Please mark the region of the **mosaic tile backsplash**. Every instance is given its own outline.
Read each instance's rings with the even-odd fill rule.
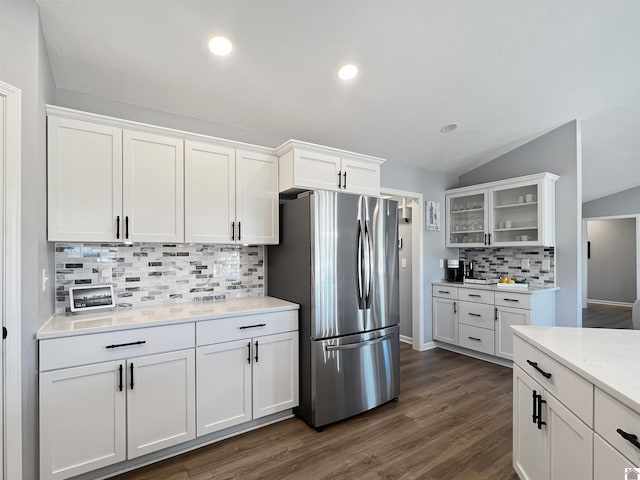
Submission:
[[[105,244],[56,243],[55,251],[56,283],[56,313],[69,312],[68,288],[72,286],[94,284],[113,284],[118,307],[133,307],[215,300],[229,298],[264,295],[264,246],[186,244],[169,245],[153,244],[137,244],[131,245]]]
[[[554,247],[490,247],[488,248],[478,248],[460,249],[459,254],[460,259],[474,262],[474,275],[484,277],[495,277],[506,276],[519,279],[525,278],[529,284],[536,286],[555,286],[555,268]],[[550,259],[550,270],[542,270],[542,259]],[[521,267],[523,259],[529,259],[529,269],[524,271]]]

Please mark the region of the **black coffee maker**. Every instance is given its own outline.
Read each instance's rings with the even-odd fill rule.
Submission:
[[[464,274],[464,262],[458,259],[447,259],[445,263],[445,280],[451,282],[463,282]]]

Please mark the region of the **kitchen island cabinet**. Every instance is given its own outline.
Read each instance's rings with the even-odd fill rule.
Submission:
[[[513,328],[516,338],[514,342],[513,403],[513,466],[520,478],[534,480],[569,478],[582,478],[598,480],[624,478],[625,468],[637,466],[640,461],[640,447],[637,443],[637,437],[640,433],[640,390],[634,368],[640,361],[640,332],[632,330],[585,329],[554,327],[536,327],[518,326]]]
[[[144,462],[167,457],[292,415],[291,410],[298,402],[297,346],[298,342],[297,305],[270,297],[255,297],[218,302],[126,309],[81,315],[55,315],[39,330],[40,428],[40,479],[60,479],[83,474],[109,475],[132,469],[139,457]],[[215,350],[201,345],[217,343]],[[226,353],[207,356],[212,351]],[[254,378],[251,391],[251,371]]]

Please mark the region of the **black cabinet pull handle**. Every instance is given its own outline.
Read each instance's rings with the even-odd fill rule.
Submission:
[[[238,225],[238,241],[241,241],[241,223],[239,220]]]
[[[488,236],[488,245],[491,245],[491,233],[489,233]]]
[[[266,323],[260,323],[262,324],[258,324],[243,326],[239,327],[239,329],[248,329],[252,328],[265,327],[266,325]]]
[[[256,341],[255,344],[255,361],[257,364],[259,360],[258,349],[258,341]]]
[[[505,301],[514,302],[519,302],[519,300],[517,299],[504,298],[503,300]]]
[[[130,365],[130,387],[132,391],[134,388],[134,365],[132,362]]]
[[[453,307],[454,305],[454,313],[457,313],[457,304],[454,300]]]
[[[473,312],[468,312],[468,315],[476,317],[481,317],[481,314],[471,313]]]
[[[338,187],[339,189],[342,188],[341,178],[342,174],[341,170],[340,172],[339,170],[337,175],[338,177]]]
[[[247,344],[248,352],[247,363],[250,364],[251,362],[251,342],[248,342]]]
[[[116,221],[116,239],[119,239],[120,237],[120,216],[117,216]]]
[[[532,396],[533,403],[532,408],[533,413],[532,416],[532,423],[536,424],[537,422],[537,415],[536,411],[537,405],[537,391],[533,389]]]
[[[114,344],[108,345],[104,348],[108,349],[111,349],[129,346],[137,345],[141,345],[146,343],[146,341],[140,340],[142,341],[128,342],[130,343]]]
[[[626,432],[619,428],[615,430],[623,438],[632,444],[637,448],[640,449],[640,443],[638,439],[637,435],[629,433]]]
[[[479,338],[469,336],[468,338],[475,341],[481,341],[481,339]]]
[[[496,306],[494,309],[495,310],[494,315],[494,320],[498,321],[498,310]]]
[[[347,187],[347,174],[346,169],[343,173],[343,189],[346,189]]]
[[[439,290],[438,292],[442,294],[447,294],[451,293],[449,291],[445,291]]]
[[[478,298],[482,296],[479,294],[468,294],[469,297],[478,297]]]
[[[552,374],[547,372],[546,372],[539,367],[537,362],[532,362],[534,361],[527,360],[527,363],[530,365],[540,373],[546,378],[548,379],[552,377]]]
[[[546,422],[542,421],[542,404],[544,404],[548,403],[544,400],[542,400],[542,395],[538,393],[538,407],[537,426],[539,430],[541,430],[543,425],[546,425]]]
[[[119,366],[119,391],[122,391],[123,389],[123,366],[121,363]]]
[[[235,239],[235,222],[231,222],[231,240],[234,241]]]
[[[485,232],[484,237],[484,245],[487,245],[487,235]]]
[[[125,216],[125,239],[128,239],[129,237],[129,217],[127,216]]]

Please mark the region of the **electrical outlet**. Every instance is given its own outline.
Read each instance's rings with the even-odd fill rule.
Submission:
[[[444,261],[445,260],[441,259],[439,261],[439,266],[440,268],[444,268]]]
[[[546,271],[550,270],[550,259],[543,259],[542,262],[542,267],[541,265],[542,270],[546,270]]]
[[[529,270],[530,266],[530,263],[529,259],[522,259],[521,262],[521,266],[522,270]]]
[[[401,268],[407,268],[407,260],[406,258],[402,258],[401,261]]]
[[[49,277],[46,269],[43,269],[42,272],[42,292],[46,294],[49,278]]]
[[[100,278],[104,281],[110,281],[112,278],[112,267],[101,267],[100,270]]]

